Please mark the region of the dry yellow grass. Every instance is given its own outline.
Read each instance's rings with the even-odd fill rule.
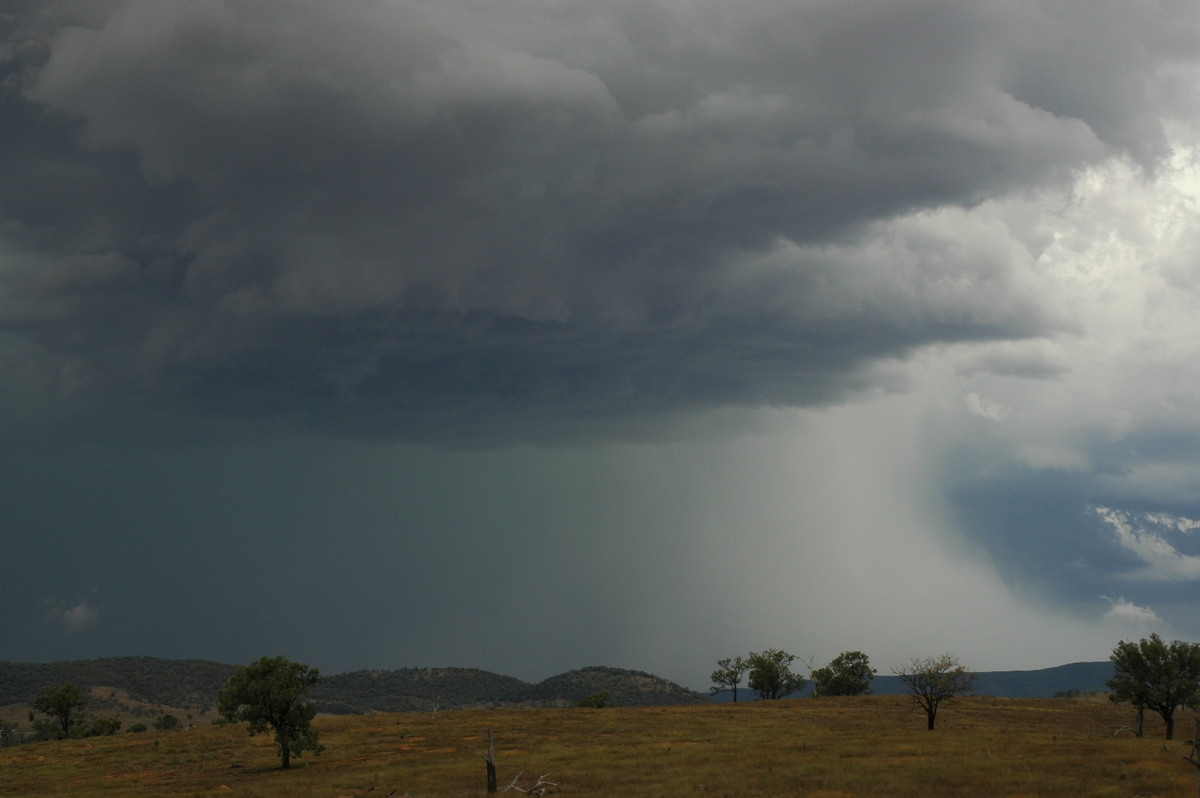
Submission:
[[[34,744],[0,751],[0,793],[17,796],[327,796],[416,797],[485,795],[486,732],[493,728],[501,789],[521,770],[520,786],[527,788],[545,773],[563,795],[630,795],[648,798],[701,795],[846,797],[851,796],[1196,796],[1196,771],[1182,758],[1189,748],[1181,741],[1162,741],[1160,725],[1150,725],[1146,739],[1113,733],[1113,727],[1130,721],[1129,709],[1085,701],[964,698],[945,706],[936,732],[924,731],[924,717],[903,697],[861,697],[663,708],[470,711],[321,718],[317,720],[327,752],[281,772],[269,737],[249,738],[241,725]],[[1189,737],[1194,719],[1185,714],[1176,726]]]

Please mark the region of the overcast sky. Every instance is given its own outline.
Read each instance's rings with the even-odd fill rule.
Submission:
[[[138,654],[242,662],[278,652],[331,673],[363,668],[475,666],[531,680],[591,664],[638,668],[705,690],[716,658],[777,646],[822,665],[843,649],[863,649],[883,673],[911,658],[949,651],[977,670],[1036,668],[1106,657],[1121,638],[1200,636],[1200,12],[1192,0],[514,0],[7,0],[0,24],[0,659],[30,661]]]

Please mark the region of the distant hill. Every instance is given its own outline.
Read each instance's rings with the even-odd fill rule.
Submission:
[[[530,685],[518,679],[477,669],[453,668],[411,669],[358,671],[326,677],[309,692],[320,711],[337,714],[355,714],[371,712],[396,712],[429,711],[438,709],[492,707],[519,704]]]
[[[554,676],[530,687],[527,700],[539,706],[573,706],[580,698],[602,690],[610,693],[610,704],[617,706],[655,706],[704,703],[711,701],[707,695],[690,690],[648,673],[607,667],[590,667]]]
[[[215,703],[216,693],[234,671],[236,666],[201,660],[176,660],[147,657],[120,657],[112,658],[45,663],[16,663],[0,661],[0,705],[22,704],[29,703],[37,692],[48,685],[71,682],[83,687],[104,687],[122,691],[129,701],[178,709],[203,711]],[[111,707],[99,706],[94,699],[92,710],[107,709]]]
[[[582,697],[605,690],[614,706],[659,706],[731,700],[729,690],[711,697],[645,672],[598,666],[565,672],[535,684],[478,669],[460,668],[419,668],[361,671],[326,676],[310,693],[320,712],[335,714],[426,711],[473,708],[574,706]],[[170,660],[143,656],[47,663],[0,663],[0,706],[27,704],[42,687],[66,681],[94,689],[91,711],[153,714],[154,708],[204,712],[211,710],[217,692],[236,668],[232,665],[202,660]],[[1082,693],[1103,692],[1112,672],[1110,661],[1077,663],[1038,670],[981,672],[975,694],[1013,698],[1047,698],[1073,689]],[[886,695],[906,693],[897,676],[879,674],[872,683],[874,694]],[[739,700],[753,700],[753,693],[745,687],[739,688]]]
[[[607,667],[590,667],[561,674],[535,684],[477,669],[441,668],[359,671],[325,677],[310,693],[319,711],[334,714],[446,710],[471,708],[572,706],[587,695],[606,689],[614,706],[651,706],[709,702],[709,697],[648,673]],[[149,707],[204,712],[213,707],[216,695],[236,666],[199,660],[172,660],[147,657],[129,657],[49,663],[0,663],[0,706],[29,703],[42,687],[68,681],[93,690],[91,711],[149,713]]]
[[[974,694],[979,695],[1010,698],[1051,698],[1060,693],[1077,690],[1082,694],[1108,691],[1105,682],[1114,675],[1111,661],[1076,663],[1036,670],[979,672]],[[871,683],[873,693],[879,695],[906,694],[906,689],[897,676],[880,674]],[[754,700],[754,694],[743,686],[738,691],[738,700]],[[714,700],[721,701],[733,700],[731,692],[727,690],[714,695]],[[796,695],[808,695],[812,692],[807,689]]]

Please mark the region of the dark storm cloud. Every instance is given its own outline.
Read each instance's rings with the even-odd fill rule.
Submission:
[[[1149,166],[1165,151],[1161,105],[1192,100],[1159,69],[1195,26],[1185,6],[1141,14],[1136,4],[836,3],[662,3],[466,4],[115,0],[104,4],[20,3],[4,18],[0,318],[15,351],[0,359],[32,392],[90,400],[123,398],[356,434],[499,439],[551,435],[591,423],[722,404],[819,404],[881,383],[872,365],[929,343],[1034,337],[1069,323],[1023,279],[1024,257],[984,231],[950,232],[920,211],[976,203],[1008,191],[1067,179],[1072,170],[1123,151]]]

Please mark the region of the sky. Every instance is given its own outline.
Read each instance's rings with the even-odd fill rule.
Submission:
[[[1120,639],[1200,639],[1200,13],[1190,0],[505,0],[7,0],[0,18],[0,660],[31,661],[138,655],[244,662],[279,653],[331,673],[370,668],[474,666],[532,681],[591,664],[645,670],[703,691],[718,658],[775,647],[819,667],[844,650],[864,650],[880,672],[947,651],[975,670],[1026,669],[1105,659]]]

